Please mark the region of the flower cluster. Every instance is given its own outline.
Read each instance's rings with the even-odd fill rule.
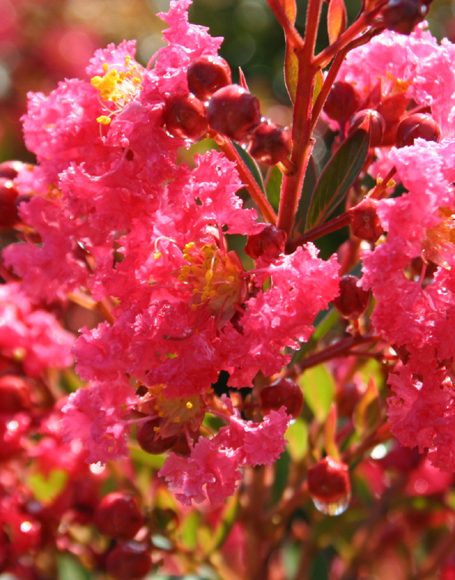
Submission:
[[[126,454],[130,424],[149,422],[147,437],[144,425],[138,429],[138,442],[152,450],[151,436],[164,448],[179,449],[187,458],[171,454],[162,473],[181,497],[200,501],[207,495],[218,503],[234,491],[239,466],[273,462],[284,447],[285,413],[273,410],[258,423],[226,417],[230,424],[210,439],[197,439],[204,414],[218,411],[212,388],[222,370],[229,373],[229,387],[251,387],[258,372],[272,378],[290,359],[291,350],[310,337],[314,318],[338,292],[336,259],[321,260],[313,244],[266,262],[258,260],[256,267],[246,271],[237,254],[229,248],[233,235],[254,236],[264,229],[254,209],[245,209],[237,193],[243,185],[232,162],[216,151],[196,157],[194,168],[178,162],[178,151],[187,144],[181,136],[167,131],[170,95],[188,92],[188,68],[203,57],[215,57],[221,40],[211,38],[204,29],[187,23],[188,1],[171,3],[171,10],[163,17],[170,26],[164,35],[168,43],[146,69],[134,60],[134,43],[127,42],[98,51],[89,63],[86,79],[64,81],[51,95],[31,94],[24,124],[26,144],[37,156],[38,166],[21,172],[15,183],[21,194],[31,196],[20,208],[21,218],[40,240],[40,245],[27,242],[10,246],[5,252],[6,261],[22,279],[24,287],[36,300],[61,301],[72,295],[94,299],[108,311],[108,320],[91,329],[83,329],[75,345],[78,372],[90,384],[70,396],[63,408],[66,438],[81,440],[91,462],[108,460]],[[189,473],[180,483],[175,483],[175,474]],[[220,486],[217,474],[223,474],[228,483]],[[265,451],[258,452],[260,438]]]
[[[348,26],[342,0],[328,4],[328,48],[316,49],[323,0],[309,0],[304,39],[296,27],[297,3],[267,2],[286,36],[285,76],[293,107],[293,125],[288,131],[262,115],[260,103],[240,71],[237,85],[227,62],[217,54],[222,41],[187,20],[191,0],[172,0],[165,15],[164,45],[145,66],[137,60],[134,40],[97,50],[80,78],[64,80],[49,94],[31,93],[23,123],[25,140],[37,163],[0,163],[0,233],[2,237],[0,307],[0,569],[25,579],[59,574],[62,554],[117,579],[141,578],[158,566],[172,574],[218,567],[216,577],[280,578],[287,544],[303,551],[296,577],[318,574],[307,570],[309,557],[320,549],[330,556],[331,578],[383,576],[382,561],[369,557],[383,547],[388,555],[397,533],[405,550],[392,560],[418,577],[430,577],[440,563],[450,570],[450,548],[440,528],[452,522],[450,490],[455,469],[454,407],[455,324],[455,100],[454,45],[436,42],[422,21],[430,3],[425,0],[395,0],[364,3],[359,17]],[[321,515],[342,516],[352,502],[356,507],[345,521],[351,550],[338,533],[327,551],[327,529]],[[415,561],[416,531],[426,534],[417,551],[427,554],[442,536],[438,560]],[[388,521],[369,515],[373,497]],[[325,147],[314,147],[325,122]],[[438,518],[430,518],[432,505],[440,506]]]
[[[363,256],[363,287],[372,289],[376,303],[372,319],[375,329],[396,351],[402,361],[388,377],[394,394],[389,400],[389,417],[393,432],[402,444],[428,452],[434,464],[447,469],[455,468],[455,456],[451,433],[453,422],[453,368],[455,351],[450,329],[454,315],[454,222],[455,200],[453,187],[454,179],[455,144],[453,139],[455,128],[455,75],[453,69],[454,46],[445,40],[439,45],[424,26],[420,25],[409,37],[386,31],[365,46],[351,52],[342,66],[339,79],[354,88],[359,100],[376,101],[378,110],[384,118],[385,135],[382,146],[397,143],[398,147],[382,149],[376,169],[384,178],[389,170],[407,191],[399,197],[378,201],[375,207],[386,237]],[[415,119],[416,138],[404,144],[397,139],[404,120]],[[428,123],[412,111],[423,111],[437,122],[441,132],[430,137],[425,132]],[[366,59],[372,64],[366,69],[363,63]]]

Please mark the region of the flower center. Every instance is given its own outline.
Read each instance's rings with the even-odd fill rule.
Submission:
[[[106,63],[103,64],[104,75],[100,76],[95,76],[91,78],[91,84],[99,93],[100,97],[108,107],[110,114],[98,116],[97,121],[101,124],[108,125],[111,121],[111,115],[120,111],[123,107],[134,99],[138,92],[142,83],[142,71],[140,66],[136,63],[131,61],[131,57],[127,55],[124,61],[123,70],[119,70],[115,67],[111,67]]]
[[[240,304],[245,297],[246,287],[241,264],[236,254],[232,252],[222,252],[216,245],[208,244],[200,246],[192,241],[184,246],[183,255],[187,264],[180,269],[179,278],[183,283],[191,287],[193,296],[192,308],[197,308],[204,305],[224,320],[229,320],[235,312],[236,306]]]

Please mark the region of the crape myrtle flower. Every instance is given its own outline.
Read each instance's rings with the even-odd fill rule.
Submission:
[[[390,156],[407,191],[400,197],[379,202],[378,213],[387,235],[386,241],[363,258],[363,287],[372,289],[376,304],[372,320],[376,329],[402,356],[404,363],[388,376],[393,395],[389,400],[389,415],[392,431],[403,445],[416,446],[423,452],[428,451],[432,462],[443,469],[453,469],[455,465],[455,450],[452,437],[454,420],[453,373],[455,358],[455,346],[452,329],[455,320],[454,227],[455,195],[453,185],[455,177],[455,142],[450,138],[437,143],[417,139],[412,146],[391,150]],[[421,164],[423,154],[429,163]]]

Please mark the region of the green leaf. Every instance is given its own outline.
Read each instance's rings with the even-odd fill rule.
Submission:
[[[278,211],[282,178],[282,174],[280,170],[275,166],[270,170],[269,177],[266,184],[266,190],[268,199],[275,211]]]
[[[261,172],[256,162],[243,147],[236,143],[232,142],[233,145],[253,176],[256,181],[259,185],[263,192],[265,189]]]
[[[288,451],[286,450],[281,455],[277,461],[275,462],[274,469],[275,474],[274,474],[272,490],[272,500],[273,504],[277,503],[281,497],[286,487],[290,470],[291,458]]]
[[[306,218],[312,193],[314,191],[319,175],[319,169],[313,156],[311,156],[308,164],[298,208],[295,220],[295,231],[304,233]]]
[[[64,471],[60,469],[56,469],[51,471],[48,477],[46,477],[39,472],[31,474],[28,479],[28,485],[37,499],[42,502],[50,502],[58,496],[65,486],[69,475]]]
[[[344,200],[348,192],[360,173],[367,157],[369,148],[369,134],[362,129],[358,129],[349,136],[339,148],[324,168],[319,178],[312,195],[306,221],[306,230],[318,226],[329,218]]]
[[[164,463],[165,459],[165,455],[161,454],[157,455],[148,453],[139,447],[131,446],[130,449],[130,456],[133,460],[135,462],[141,465],[146,466],[158,470],[161,468]]]
[[[198,511],[193,511],[187,516],[180,527],[179,532],[182,542],[187,549],[194,550],[197,545],[197,539],[198,529],[200,525],[201,521],[201,515]]]
[[[57,556],[58,576],[59,580],[90,580],[92,576],[81,564],[77,559],[73,557],[68,554],[62,554]]]
[[[334,399],[336,388],[332,376],[325,365],[322,364],[306,370],[300,377],[298,381],[303,390],[306,403],[318,421],[323,422],[327,417]]]
[[[297,418],[288,428],[285,435],[287,442],[287,447],[292,460],[298,461],[304,457],[308,450],[308,428],[305,422],[301,418]]]

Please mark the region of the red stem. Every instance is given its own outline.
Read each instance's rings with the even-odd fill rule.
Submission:
[[[332,86],[335,81],[342,64],[348,52],[359,46],[363,45],[370,41],[372,37],[378,34],[381,30],[379,29],[368,32],[353,40],[337,53],[328,72],[320,92],[314,104],[312,116],[312,129],[314,128],[329,94]]]
[[[327,222],[309,230],[309,231],[287,245],[287,251],[292,252],[299,246],[309,241],[315,240],[349,225],[350,221],[349,212],[344,212],[344,213]]]
[[[262,214],[265,220],[272,224],[276,224],[277,218],[276,214],[269,202],[245,163],[233,145],[231,141],[223,139],[217,139],[217,143],[228,159],[236,164],[238,172],[251,197],[258,207]]]
[[[299,63],[297,92],[294,110],[293,127],[293,147],[291,157],[291,162],[295,169],[283,177],[278,218],[278,227],[290,234],[292,229],[302,189],[304,178],[314,142],[311,136],[311,110],[313,94],[314,79],[319,67],[314,64],[313,58],[321,11],[322,0],[309,0],[307,9],[305,37],[303,48],[297,52]]]
[[[333,358],[344,356],[349,352],[352,355],[351,349],[355,346],[377,341],[379,337],[373,336],[350,336],[306,358],[299,364],[290,369],[288,374],[294,376],[301,374],[305,370],[311,367],[316,366]]]

